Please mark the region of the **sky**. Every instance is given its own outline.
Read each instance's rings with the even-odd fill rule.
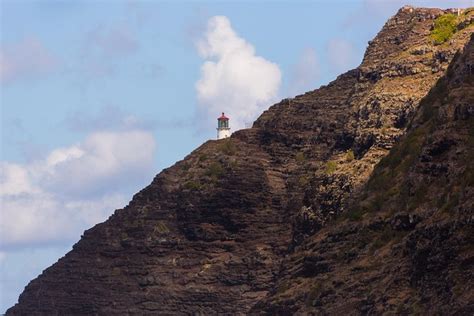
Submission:
[[[466,7],[474,5],[472,0],[444,0],[262,1],[132,1],[0,0],[0,245],[0,314],[15,303],[27,283],[67,253],[85,230],[107,219],[115,209],[124,207],[136,192],[151,182],[156,173],[180,160],[205,141],[216,137],[216,119],[223,111],[229,116],[232,131],[247,127],[266,109],[283,98],[292,97],[326,84],[361,62],[368,41],[374,37],[387,19],[405,4],[423,7]]]

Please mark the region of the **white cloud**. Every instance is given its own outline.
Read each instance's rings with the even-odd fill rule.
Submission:
[[[316,89],[316,85],[319,78],[320,72],[320,67],[318,59],[316,52],[313,48],[306,48],[302,53],[297,63],[293,66],[290,79],[289,86],[289,91],[291,95],[293,95]]]
[[[0,83],[4,84],[23,79],[28,79],[40,77],[53,71],[58,66],[59,62],[47,48],[43,44],[38,38],[34,37],[23,38],[20,42],[3,46],[0,50]]]
[[[0,166],[1,173],[0,174],[0,196],[9,195],[18,195],[23,193],[27,193],[36,191],[30,182],[30,178],[27,170],[19,165],[2,162],[1,161]]]
[[[142,131],[126,131],[122,132],[99,132],[89,135],[83,142],[69,147],[53,150],[46,158],[24,165],[0,162],[0,194],[1,210],[0,233],[0,250],[12,247],[30,246],[36,244],[48,245],[77,239],[83,230],[105,219],[115,209],[124,206],[128,198],[123,189],[139,184],[143,185],[152,172],[155,147],[154,137],[149,133]]]
[[[64,160],[47,167],[48,174],[43,183],[48,188],[58,190],[64,194],[75,196],[96,195],[108,190],[120,187],[124,182],[131,181],[147,175],[153,162],[153,154],[155,147],[153,136],[149,132],[137,131],[127,132],[101,132],[90,135],[82,144],[52,152],[48,158],[48,162],[59,155],[65,156]]]
[[[2,206],[3,218],[0,224],[0,248],[9,249],[13,247],[16,249],[27,246],[40,245],[46,246],[52,244],[69,242],[78,238],[82,231],[106,219],[114,209],[124,206],[127,200],[122,194],[110,194],[91,200],[77,200],[70,202],[65,201],[49,192],[38,192],[16,196],[2,196]]]
[[[231,119],[231,126],[234,130],[239,129],[252,122],[277,96],[281,81],[281,72],[278,65],[256,55],[254,47],[234,31],[227,17],[223,16],[216,16],[209,19],[206,32],[203,38],[197,42],[197,49],[200,56],[206,60],[201,68],[201,77],[196,84],[197,95],[199,103],[199,108],[201,116],[214,120],[223,110]]]
[[[339,39],[335,38],[330,40],[327,45],[327,54],[329,63],[332,68],[338,73],[347,71],[357,66],[357,55],[356,50],[353,44],[348,41],[343,39]]]

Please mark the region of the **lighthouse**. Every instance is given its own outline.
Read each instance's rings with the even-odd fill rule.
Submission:
[[[218,141],[220,139],[228,138],[230,135],[229,118],[224,115],[224,112],[222,112],[222,116],[218,117],[217,137]]]

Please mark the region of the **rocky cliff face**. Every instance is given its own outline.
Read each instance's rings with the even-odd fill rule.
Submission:
[[[465,46],[473,29],[471,11],[460,16],[459,30],[444,44],[435,46],[429,34],[435,18],[448,12],[436,9],[416,9],[405,7],[392,17],[369,46],[361,66],[342,75],[329,85],[274,105],[259,118],[251,129],[238,131],[228,140],[208,141],[183,160],[162,172],[123,209],[117,210],[107,221],[88,230],[70,252],[28,285],[15,306],[8,311],[8,315],[119,314],[170,314],[351,312],[412,311],[423,310],[442,311],[442,304],[449,304],[466,313],[472,305],[472,287],[458,282],[462,277],[472,277],[472,190],[472,179],[462,185],[454,180],[452,187],[439,182],[443,174],[458,180],[458,174],[472,174],[467,154],[474,147],[466,131],[472,133],[472,101],[463,91],[472,89],[472,76],[459,70],[472,63],[471,52],[458,55],[445,80],[447,94],[441,98],[430,95],[419,108],[420,101],[445,71],[458,50]],[[438,204],[447,209],[443,214],[421,197],[442,192]],[[413,135],[425,135],[415,139],[418,151],[407,155],[404,148]],[[375,166],[402,137],[402,142],[378,166],[367,184]],[[440,191],[430,188],[420,189],[429,176]],[[412,208],[400,207],[413,201],[417,201]]]
[[[302,243],[298,248],[284,259],[278,281],[270,294],[253,308],[254,312],[263,311],[273,314],[299,313],[332,314],[435,314],[472,315],[474,309],[474,194],[474,34],[462,53],[456,55],[445,77],[441,78],[421,103],[407,133],[377,166],[363,190],[356,196],[347,212],[329,223]]]

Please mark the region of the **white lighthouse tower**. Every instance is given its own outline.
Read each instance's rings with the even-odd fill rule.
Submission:
[[[222,139],[230,137],[231,133],[230,132],[229,122],[229,118],[224,115],[224,112],[222,112],[222,115],[216,120],[218,120],[217,135],[217,140]]]

